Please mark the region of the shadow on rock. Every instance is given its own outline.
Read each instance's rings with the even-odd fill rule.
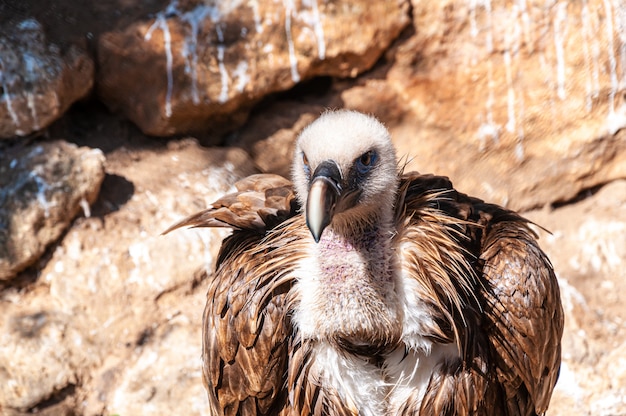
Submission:
[[[135,185],[124,177],[114,174],[106,174],[103,182],[101,186],[99,197],[94,204],[92,208],[92,216],[101,218],[110,213],[117,211],[127,202],[128,202],[135,192]]]

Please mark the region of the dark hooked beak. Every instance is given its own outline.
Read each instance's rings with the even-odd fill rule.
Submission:
[[[341,194],[341,189],[340,185],[341,177],[341,173],[337,164],[332,159],[321,163],[316,169],[311,179],[308,193],[306,211],[306,223],[316,243],[319,241],[323,231],[330,223],[334,214],[337,203]]]

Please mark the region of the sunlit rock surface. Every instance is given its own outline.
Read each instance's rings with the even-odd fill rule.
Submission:
[[[470,191],[486,199],[517,209],[538,206],[555,201],[571,199],[581,190],[606,181],[626,176],[626,107],[624,100],[626,86],[626,3],[617,0],[554,1],[474,1],[444,0],[440,1],[412,0],[415,35],[399,46],[395,54],[395,61],[386,78],[413,113],[411,132],[400,152],[420,155],[409,167],[447,173],[461,189]],[[450,157],[449,149],[454,149],[454,158]]]
[[[626,414],[626,317],[623,294],[626,289],[626,181],[622,180],[610,183],[583,201],[551,211],[545,210],[529,212],[527,217],[550,230],[552,234],[541,232],[540,242],[554,264],[560,284],[563,304],[566,315],[563,343],[563,365],[549,415],[617,415]]]
[[[64,113],[73,102],[87,95],[93,85],[94,69],[93,60],[83,50],[73,45],[65,50],[47,41],[42,25],[37,20],[30,18],[0,30],[0,139],[17,136],[23,136],[45,128]]]
[[[195,272],[212,264],[226,230],[185,230],[165,236],[159,235],[172,223],[206,206],[240,178],[256,172],[245,153],[237,149],[203,150],[192,141],[183,141],[159,153],[119,151],[107,166],[107,178],[102,188],[108,193],[94,206],[94,216],[82,219],[69,230],[39,272],[38,283],[24,293],[11,288],[0,292],[0,335],[0,377],[3,387],[0,399],[1,408],[25,411],[65,390],[81,386],[69,399],[82,398],[76,406],[80,414],[206,414],[206,396],[202,386],[200,370],[201,318],[206,295],[206,284]],[[189,398],[190,402],[171,401],[172,397]],[[131,164],[124,155],[132,154]]]
[[[124,30],[104,34],[98,42],[98,92],[103,101],[112,108],[120,110],[147,134],[162,136],[178,133],[230,129],[242,123],[251,106],[268,94],[289,89],[299,82],[320,75],[353,77],[370,68],[409,22],[408,3],[400,0],[382,2],[354,1],[329,2],[318,0],[307,1],[283,0],[232,1],[183,4],[175,0],[153,19],[134,24]]]
[[[104,175],[104,157],[101,151],[73,145],[63,141],[52,141],[30,146],[18,146],[0,153],[0,280],[12,278],[20,271],[34,262],[41,256],[48,245],[58,239],[79,212],[89,215],[90,205],[97,197]]]

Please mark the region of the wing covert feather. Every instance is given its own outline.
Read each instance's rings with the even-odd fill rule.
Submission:
[[[297,213],[297,203],[291,182],[281,176],[273,174],[257,174],[245,178],[235,183],[236,192],[225,195],[212,204],[210,208],[191,215],[168,228],[161,234],[166,234],[176,229],[184,227],[225,227],[237,230],[253,230],[262,234],[280,224]]]
[[[286,400],[283,383],[288,357],[288,345],[292,331],[291,324],[287,316],[291,281],[290,272],[300,257],[296,254],[287,257],[284,251],[290,248],[298,250],[298,243],[290,245],[286,242],[300,239],[295,233],[293,223],[297,208],[291,182],[279,175],[259,174],[245,178],[235,184],[237,192],[223,196],[207,209],[184,219],[166,230],[164,234],[181,227],[229,227],[234,229],[233,234],[222,242],[215,273],[211,276],[203,318],[203,379],[208,391],[212,413],[216,415],[272,415],[282,413]],[[276,260],[288,257],[288,261]]]
[[[219,266],[210,285],[203,323],[203,359],[204,377],[215,414],[221,414],[218,409],[238,409],[237,414],[243,415],[258,414],[277,414],[286,403],[283,393],[283,378],[286,371],[288,343],[292,328],[287,315],[289,281],[283,286],[275,283],[279,277],[279,272],[270,270],[268,274],[253,270],[264,257],[258,255],[259,236],[255,233],[239,231],[224,242],[222,249],[227,250],[233,246],[240,250],[237,255],[221,256],[225,259]],[[270,280],[261,291],[255,291],[260,279]],[[233,240],[247,238],[244,244]]]
[[[560,342],[563,330],[563,313],[560,301],[558,285],[552,266],[537,244],[537,235],[531,230],[529,221],[509,210],[465,195],[455,190],[448,178],[431,175],[421,175],[415,172],[402,175],[397,212],[399,220],[409,221],[408,230],[433,226],[420,224],[430,221],[447,229],[436,235],[447,235],[447,243],[454,251],[454,246],[461,247],[466,260],[464,267],[446,267],[445,271],[454,278],[447,282],[435,273],[428,274],[441,285],[456,288],[455,295],[459,297],[458,301],[445,303],[445,298],[433,288],[429,294],[442,308],[459,307],[464,323],[457,326],[456,333],[465,339],[461,341],[465,356],[464,363],[441,370],[432,378],[420,411],[425,414],[486,414],[532,415],[545,413],[558,376],[560,364]],[[433,311],[444,323],[441,328],[454,328],[451,316]],[[416,242],[417,253],[427,253],[433,250]],[[493,407],[481,413],[480,408],[485,402],[499,407],[500,411]],[[467,276],[468,268],[473,269],[473,276]],[[469,285],[473,294],[463,291]],[[445,252],[450,256],[448,247]]]
[[[557,280],[549,260],[537,245],[536,238],[526,223],[506,221],[498,222],[496,218],[487,230],[481,257],[486,288],[485,299],[489,307],[485,309],[488,323],[490,341],[495,353],[499,370],[499,377],[506,388],[510,406],[515,408],[520,405],[519,397],[515,397],[515,391],[522,383],[528,394],[528,412],[534,411],[542,415],[547,409],[553,388],[557,380],[560,364],[560,343],[564,322]]]

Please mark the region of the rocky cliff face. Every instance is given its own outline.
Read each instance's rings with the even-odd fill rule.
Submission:
[[[224,231],[182,231],[162,237],[158,234],[179,218],[205,207],[240,178],[260,170],[288,175],[293,141],[297,133],[326,108],[348,107],[377,115],[390,128],[400,155],[407,156],[407,169],[448,175],[461,191],[526,212],[527,217],[551,231],[539,240],[557,269],[567,315],[562,370],[549,415],[626,413],[626,313],[620,293],[624,290],[626,167],[626,28],[626,7],[617,0],[551,1],[400,0],[388,2],[304,0],[152,1],[139,3],[104,0],[92,8],[61,0],[52,5],[26,0],[18,4],[0,4],[0,243],[0,386],[0,414],[208,414],[200,373],[200,323],[207,283],[196,270],[211,267]]]

